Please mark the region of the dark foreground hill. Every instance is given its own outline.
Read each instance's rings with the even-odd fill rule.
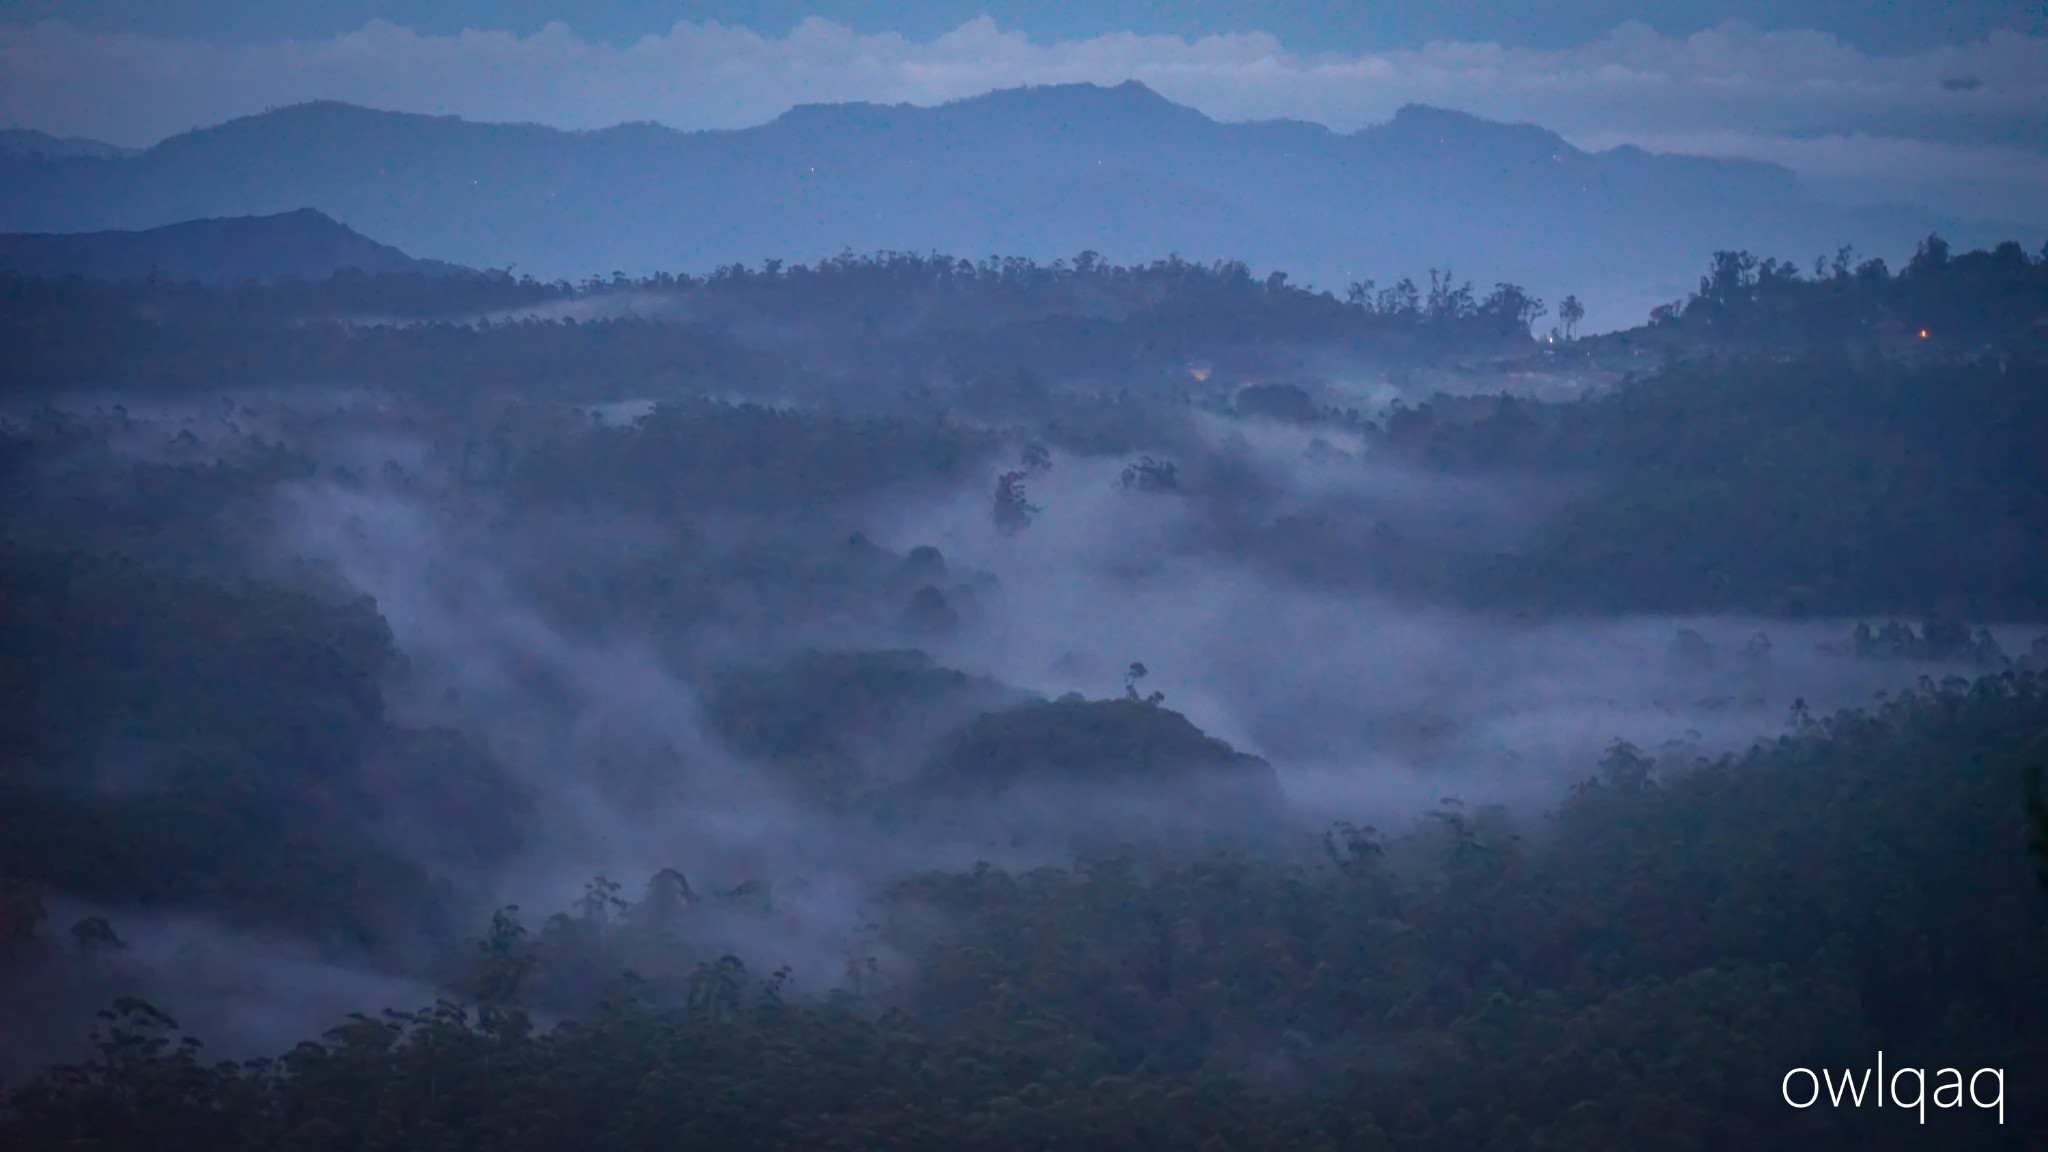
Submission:
[[[154,276],[165,280],[228,283],[293,278],[315,281],[351,269],[370,274],[420,273],[448,269],[442,262],[420,260],[364,236],[311,208],[272,215],[193,220],[141,231],[0,235],[0,269],[41,277],[79,276],[102,280],[134,280]]]
[[[272,1152],[394,1145],[425,1149],[1239,1149],[1446,1152],[1468,1149],[1742,1148],[1769,1151],[2038,1148],[2048,989],[2040,975],[2048,908],[2025,861],[2018,778],[2047,717],[2038,680],[2006,674],[1970,686],[1928,687],[1713,762],[1664,764],[1622,745],[1545,821],[1450,805],[1399,837],[1340,825],[1319,860],[1276,861],[1230,853],[1178,860],[1122,855],[1021,872],[985,866],[910,880],[889,895],[874,930],[902,961],[900,976],[854,954],[845,986],[821,998],[813,974],[765,971],[682,944],[693,923],[770,923],[774,901],[758,886],[704,898],[674,869],[656,874],[637,904],[600,880],[574,910],[529,931],[508,908],[476,943],[472,973],[426,1010],[367,1012],[275,1059],[219,1064],[152,1004],[124,998],[106,1013],[89,1058],[24,1085],[0,1100],[0,1143],[23,1149],[162,1147]],[[114,927],[97,920],[63,931],[17,901],[16,963],[83,973],[121,953]],[[1787,1106],[1786,1069],[1813,1068],[1866,1085],[1878,1051],[1900,1078],[1893,1108]],[[611,989],[576,1021],[554,1026],[533,1000],[579,981]]]

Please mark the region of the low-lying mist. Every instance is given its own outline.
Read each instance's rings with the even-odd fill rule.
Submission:
[[[882,540],[936,544],[948,558],[994,573],[1002,591],[997,607],[930,647],[943,662],[1052,695],[1113,693],[1133,660],[1146,667],[1141,686],[1212,733],[1275,764],[1299,813],[1309,820],[1396,818],[1448,796],[1542,808],[1583,775],[1611,741],[1705,756],[1786,732],[1796,707],[1817,717],[1911,683],[1918,676],[1968,673],[1968,663],[1904,665],[1852,659],[1847,647],[1857,620],[1771,620],[1738,616],[1521,619],[1479,614],[1368,590],[1335,594],[1279,577],[1255,558],[1228,558],[1205,546],[1213,511],[1201,495],[1140,493],[1121,483],[1118,460],[1084,458],[1059,462],[1029,488],[1038,510],[1027,529],[1010,536],[990,522],[983,493],[957,493],[894,519]],[[1527,533],[1546,498],[1539,490],[1427,476],[1393,466],[1304,452],[1295,430],[1267,429],[1268,436],[1232,434],[1232,447],[1250,456],[1271,506],[1370,502],[1361,524],[1387,521],[1507,549]],[[1997,629],[2005,648],[2022,650],[2033,629]]]
[[[854,493],[789,529],[773,510],[694,508],[669,518],[625,508],[547,506],[509,485],[475,478],[480,429],[422,425],[372,397],[334,395],[310,402],[198,411],[124,401],[114,452],[148,462],[179,443],[227,461],[250,438],[306,455],[308,469],[268,482],[243,542],[251,573],[338,600],[371,596],[403,661],[382,686],[390,724],[459,732],[502,768],[525,801],[508,849],[484,860],[448,851],[449,827],[482,793],[414,806],[415,780],[391,789],[374,834],[458,892],[441,940],[347,951],[243,934],[202,908],[63,908],[61,918],[104,915],[125,944],[113,973],[232,1055],[272,1049],[357,1007],[430,998],[451,946],[505,903],[536,911],[569,907],[598,875],[636,889],[665,868],[731,907],[692,922],[700,947],[795,972],[799,990],[824,991],[876,947],[867,934],[892,883],[932,870],[1061,863],[1112,838],[1247,843],[1283,852],[1339,820],[1395,829],[1451,799],[1541,816],[1619,739],[1679,767],[1966,664],[1858,659],[1846,647],[1856,620],[1490,615],[1387,589],[1298,580],[1256,550],[1274,524],[1313,518],[1367,557],[1387,535],[1480,553],[1521,548],[1564,494],[1560,488],[1423,473],[1378,457],[1362,436],[1258,420],[1195,415],[1156,437],[1158,457],[1041,450],[1024,469],[1005,467],[1017,434],[955,477]],[[1218,803],[1199,772],[1076,779],[1031,762],[1003,789],[929,792],[985,717],[1031,700],[1167,709],[1245,757],[1217,756],[1218,772],[1271,773],[1275,804]],[[55,1052],[99,978],[11,1001],[44,1003],[30,1046]],[[1062,713],[1050,757],[1095,739],[1122,740],[1131,712]],[[1008,520],[990,501],[1004,472],[1021,477]],[[629,429],[647,410],[623,406],[592,423]],[[788,554],[762,550],[795,531],[817,538]],[[729,687],[738,669],[770,686],[749,696]],[[822,653],[867,653],[847,666],[804,664]],[[2023,649],[2027,628],[1998,634],[2007,650]]]

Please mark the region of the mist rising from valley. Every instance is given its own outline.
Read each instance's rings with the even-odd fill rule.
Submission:
[[[628,1068],[650,1108],[726,1091],[675,1059],[717,1060],[806,1101],[818,1082],[968,1076],[971,1110],[1199,1083],[1245,1092],[1245,1146],[1273,1147],[1309,1097],[1366,1110],[1355,1132],[1423,1131],[1410,1089],[1459,1101],[1513,1071],[1484,1053],[1502,1036],[1522,1069],[1579,1068],[1581,1048],[1644,1070],[1599,1100],[1695,1099],[1661,1054],[1681,1036],[1728,1031],[1709,1081],[1759,1085],[1782,1062],[1941,1042],[2021,1070],[2014,1011],[2048,918],[2030,902],[2048,633],[2042,263],[2015,245],[1958,254],[1930,236],[1906,268],[1716,255],[1698,291],[1642,328],[1588,336],[1577,299],[1556,302],[1442,276],[1334,297],[1232,263],[967,260],[893,254],[569,285],[441,269],[233,285],[0,277],[0,917],[0,1075],[26,1086],[0,1104],[0,1128],[103,1130],[135,1084],[181,1083],[183,1126],[283,1093],[326,1092],[325,1068],[369,1069],[381,1104],[460,1065],[508,1102]],[[1533,1088],[1525,1107],[1555,1136],[1593,1113]],[[692,1107],[698,1114],[803,1127],[806,1108]],[[1452,1116],[1407,1152],[1471,1147]],[[893,1064],[844,1052],[1010,1053]]]
[[[375,814],[378,840],[456,894],[440,913],[467,923],[412,924],[371,947],[340,949],[210,918],[204,907],[163,913],[100,908],[121,933],[120,978],[183,1020],[201,1022],[221,1055],[254,1053],[323,1025],[345,993],[371,999],[446,976],[450,941],[501,905],[565,908],[595,875],[633,885],[671,868],[708,893],[760,884],[774,903],[697,922],[696,941],[822,992],[865,947],[890,887],[934,870],[1059,865],[1133,835],[1186,846],[1230,843],[1285,857],[1339,821],[1399,832],[1443,807],[1505,805],[1537,825],[1619,740],[1677,766],[1796,730],[1799,718],[1862,705],[1925,678],[1971,673],[1967,660],[1859,661],[1847,644],[1856,619],[1771,620],[1754,614],[1553,616],[1492,612],[1395,588],[1300,578],[1261,553],[1259,540],[1292,518],[1332,517],[1368,549],[1411,538],[1473,553],[1526,548],[1575,487],[1431,472],[1358,434],[1259,418],[1165,410],[1137,452],[1036,451],[1022,526],[991,513],[991,494],[1027,429],[1002,428],[955,474],[811,506],[794,530],[759,512],[705,507],[686,519],[540,500],[515,472],[484,481],[475,470],[483,413],[424,420],[397,394],[282,389],[174,403],[106,392],[57,403],[92,446],[39,452],[23,524],[88,492],[147,484],[153,468],[234,470],[269,452],[305,462],[212,515],[231,568],[335,601],[370,596],[400,659],[379,687],[390,723],[458,734],[506,776],[494,791],[465,794],[394,784]],[[1266,766],[1280,801],[1254,820],[1204,803],[1200,779],[1031,780],[939,807],[888,808],[980,718],[1036,700],[1147,698]],[[830,740],[795,754],[839,760],[830,790],[720,722],[735,672],[784,673],[834,653],[886,663],[913,649],[905,687],[842,711],[805,695],[846,690],[847,681],[795,681],[781,707],[826,709]],[[634,436],[664,418],[658,403],[625,399],[537,418],[558,437]],[[654,618],[619,575],[652,567],[705,586],[699,610]],[[451,851],[446,821],[516,795],[495,852]],[[750,589],[743,575],[774,537],[807,579],[788,589]],[[2032,633],[2020,620],[1997,629],[2007,651],[2024,651]],[[234,955],[250,975],[232,979],[194,948]],[[1133,471],[1156,450],[1172,472]]]

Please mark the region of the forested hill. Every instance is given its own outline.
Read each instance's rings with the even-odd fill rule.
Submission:
[[[2048,453],[2048,362],[2034,320],[2048,263],[2018,245],[1958,254],[1930,236],[1897,271],[1843,254],[1814,270],[1722,252],[1683,302],[1623,338],[1583,338],[1576,301],[1436,274],[1324,292],[1237,262],[966,259],[896,253],[568,283],[465,270],[235,283],[0,276],[0,1150],[808,1149],[1890,1152],[1932,1147],[2035,1150],[2048,1114]],[[1789,1068],[1864,1069],[1881,1052],[1892,1067],[1999,1071],[2002,1107],[1798,1109],[1781,1096]]]
[[[2048,264],[2014,245],[1956,255],[1934,237],[1898,272],[1841,255],[1818,273],[1725,252],[1686,302],[1643,329],[1590,339],[1532,335],[1552,309],[1509,284],[1482,295],[1450,280],[1354,286],[1344,300],[1233,264],[983,261],[892,255],[569,286],[495,274],[357,276],[264,287],[0,279],[0,368],[20,400],[117,385],[168,401],[282,380],[335,387],[372,379],[446,420],[529,423],[526,474],[557,488],[616,492],[627,506],[725,448],[681,454],[701,431],[755,428],[752,416],[699,422],[703,397],[879,416],[908,428],[943,411],[962,421],[947,433],[987,454],[1037,441],[1061,451],[1155,457],[1177,467],[1176,491],[1214,521],[1207,542],[1304,581],[1520,610],[1744,610],[1777,614],[1959,611],[1976,618],[2037,618],[2048,606],[2043,390]],[[1365,504],[1267,505],[1259,487],[1194,434],[1199,413],[1275,421],[1446,477],[1568,487],[1578,494],[1515,546],[1446,543],[1430,522]],[[675,404],[637,429],[565,433],[544,418],[491,407],[513,400],[528,404],[638,402]],[[822,452],[838,432],[795,413],[763,426],[753,454],[772,465],[802,443]],[[872,477],[782,474],[771,466],[734,473],[739,493],[866,489]]]
[[[1800,261],[1847,243],[1897,259],[1937,226],[1969,246],[2008,238],[1907,210],[1842,209],[1817,202],[1784,169],[1748,162],[1653,155],[1631,148],[1586,154],[1548,131],[1415,106],[1349,135],[1298,122],[1222,124],[1133,83],[1007,90],[932,108],[856,104],[800,107],[767,124],[737,131],[679,132],[644,123],[582,133],[376,111],[328,102],[295,106],[176,136],[132,157],[22,155],[0,158],[0,227],[13,232],[150,228],[197,217],[274,213],[310,206],[413,254],[480,268],[513,266],[546,278],[704,268],[767,259],[810,262],[845,249],[1001,253],[1047,260],[1091,249],[1121,263],[1175,252],[1200,263],[1234,258],[1328,288],[1432,267],[1527,285],[1540,295],[1583,294],[1597,328],[1624,326],[1677,294],[1714,249],[1746,246]]]
[[[690,925],[771,920],[773,896],[758,887],[705,893],[674,869],[654,874],[637,900],[599,879],[575,907],[536,926],[510,909],[478,930],[468,963],[441,1000],[357,1016],[273,1059],[217,1064],[152,1004],[127,998],[104,1014],[90,1057],[20,1088],[0,1108],[0,1141],[22,1151],[145,1147],[265,1152],[399,1145],[412,1149],[1216,1149],[1460,1152],[1470,1149],[2028,1149],[2048,1124],[2033,1088],[2046,1076],[2048,893],[2027,871],[2016,790],[2047,719],[2037,676],[1922,690],[1718,761],[1664,763],[1621,745],[1540,825],[1452,803],[1398,836],[1345,825],[1293,859],[1111,857],[1019,873],[990,867],[905,880],[830,996],[813,980],[685,946]],[[1779,1096],[1786,1068],[1866,1069],[1881,1049],[1896,1067],[1999,1068],[2002,1108],[1792,1109]],[[82,923],[65,941],[17,894],[1,961],[93,967],[122,952],[117,925]],[[578,1021],[548,1028],[536,1013],[580,1000]]]
[[[1938,234],[1922,240],[1910,260],[1894,274],[1882,257],[1860,258],[1849,246],[1814,260],[1811,268],[1742,250],[1718,252],[1693,293],[1653,310],[1645,327],[1608,334],[1589,343],[1582,351],[1649,351],[1675,356],[1728,351],[1777,352],[1820,345],[1855,346],[1888,353],[1992,353],[2013,348],[2048,349],[2048,244],[2031,256],[2017,241],[2005,240],[1992,249],[1958,253]]]

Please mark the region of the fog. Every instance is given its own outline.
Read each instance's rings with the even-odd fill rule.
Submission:
[[[2048,1113],[2002,1087],[2048,1081],[2048,315],[2048,25],[1971,0],[1938,13],[1708,0],[1615,23],[1606,10],[1127,3],[1074,11],[718,0],[693,12],[344,0],[210,14],[131,0],[31,0],[45,18],[0,14],[0,1149],[504,1147],[1368,1149],[2037,1149]],[[1836,1090],[1874,1057],[1880,1099]],[[1800,1071],[1833,1106],[1797,1102]]]
[[[787,966],[810,994],[835,986],[851,961],[893,962],[869,931],[890,885],[931,870],[1063,863],[1103,843],[1190,835],[1281,851],[1337,821],[1401,829],[1445,802],[1504,805],[1539,823],[1617,740],[1636,744],[1671,770],[1795,730],[1800,713],[1820,716],[1968,666],[1854,660],[1845,649],[1856,620],[1722,616],[1533,618],[1474,611],[1377,587],[1299,580],[1242,544],[1280,519],[1314,513],[1480,551],[1523,548],[1570,488],[1415,471],[1355,434],[1201,413],[1160,428],[1158,451],[1177,456],[1177,485],[1154,491],[1130,482],[1128,457],[1052,451],[1030,476],[1028,526],[1006,528],[989,512],[999,459],[954,482],[851,498],[833,514],[891,556],[923,555],[953,583],[957,622],[933,633],[845,604],[748,619],[716,615],[654,634],[625,615],[580,624],[549,608],[537,580],[595,576],[673,541],[673,528],[627,511],[569,516],[518,506],[510,490],[464,487],[450,434],[405,416],[401,397],[282,391],[183,405],[104,395],[71,402],[97,418],[118,458],[163,464],[170,446],[225,465],[256,443],[291,446],[322,462],[312,476],[271,482],[242,531],[250,569],[334,597],[371,596],[404,661],[381,689],[393,723],[462,731],[508,771],[529,801],[511,853],[483,864],[448,847],[447,809],[387,807],[374,827],[378,840],[454,886],[453,922],[408,942],[350,951],[232,927],[205,912],[99,908],[127,947],[47,987],[34,977],[9,997],[37,1051],[54,1054],[93,989],[119,984],[148,997],[225,1055],[272,1050],[370,1004],[425,1002],[449,972],[449,940],[477,930],[493,908],[564,909],[599,875],[635,894],[645,878],[672,867],[707,895],[759,883],[773,898],[696,917],[688,932],[707,955],[730,950],[761,971]],[[913,649],[991,686],[954,701],[858,719],[841,735],[880,796],[896,795],[984,711],[1007,699],[1152,695],[1207,734],[1270,764],[1280,806],[1215,799],[1199,779],[1026,783],[997,794],[894,810],[826,802],[786,772],[730,746],[706,712],[719,668],[777,666],[807,651]],[[628,399],[593,406],[598,426],[630,431],[656,402]],[[96,469],[74,458],[39,481],[59,489]],[[2024,651],[2031,629],[1999,629],[2006,650]],[[727,531],[738,541],[767,522],[740,517]],[[141,755],[124,768],[129,787],[152,771]],[[88,914],[60,902],[57,920]]]
[[[1312,821],[1409,815],[1446,797],[1540,809],[1555,802],[1615,739],[1678,755],[1680,763],[1786,733],[1795,700],[1818,715],[1860,705],[1925,675],[1967,674],[1968,666],[1889,666],[1846,658],[1846,642],[1857,621],[1695,617],[1515,621],[1389,598],[1369,590],[1341,596],[1289,583],[1257,564],[1217,557],[1199,548],[1202,511],[1195,500],[1133,493],[1117,485],[1117,460],[1062,460],[1030,490],[1043,509],[1027,532],[1007,538],[989,522],[979,493],[961,495],[893,522],[888,541],[934,543],[947,555],[997,575],[1001,607],[934,648],[943,661],[1051,695],[1111,693],[1133,659],[1149,670],[1143,684],[1209,732],[1273,762],[1299,811]],[[1528,488],[1441,481],[1353,460],[1309,460],[1293,431],[1267,427],[1231,439],[1279,489],[1276,505],[1306,504],[1336,494],[1382,500],[1389,510],[1507,547],[1532,527],[1540,494]],[[1690,629],[1714,649],[1702,659],[1674,652],[1675,638]],[[1998,630],[2007,649],[2022,650],[2036,630],[2018,626]],[[1768,654],[1756,660],[1743,651],[1759,634],[1768,638]]]

